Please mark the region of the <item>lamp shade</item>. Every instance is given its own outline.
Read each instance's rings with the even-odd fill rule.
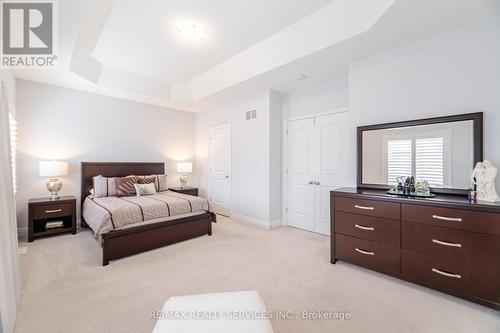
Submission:
[[[43,177],[52,177],[63,176],[68,174],[68,164],[67,162],[59,161],[40,161],[39,164],[39,175]]]
[[[182,173],[192,173],[192,163],[190,162],[180,162],[178,163],[177,164],[177,172]]]

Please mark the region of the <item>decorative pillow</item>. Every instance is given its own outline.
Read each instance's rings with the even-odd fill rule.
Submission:
[[[116,188],[114,178],[102,177],[104,176],[101,175],[93,177],[93,187],[94,193],[93,193],[96,198],[103,197],[112,196],[116,196]]]
[[[149,181],[150,179],[154,179],[155,188],[157,192],[160,192],[168,190],[167,189],[166,175],[160,175],[162,174],[158,175],[154,175],[140,176],[144,179],[146,179]]]
[[[139,179],[138,182],[138,184],[154,184],[155,186],[155,191],[156,189],[157,178],[154,176],[144,176],[144,177]]]
[[[152,195],[156,194],[155,185],[154,183],[145,183],[147,184],[136,183],[134,185],[137,197],[138,196],[143,196]]]
[[[136,194],[134,184],[138,182],[140,178],[141,177],[126,176],[128,177],[115,177],[114,179],[116,187],[116,194],[118,197],[127,196],[135,196]]]

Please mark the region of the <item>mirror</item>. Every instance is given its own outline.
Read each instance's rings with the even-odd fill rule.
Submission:
[[[465,193],[471,184],[470,176],[476,162],[482,160],[482,113],[471,114],[436,118],[370,126],[358,127],[358,187],[362,187],[386,189],[397,183],[397,178],[414,176],[416,180],[424,180],[428,182],[434,193]]]

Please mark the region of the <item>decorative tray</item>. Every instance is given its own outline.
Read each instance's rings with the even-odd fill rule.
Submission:
[[[410,194],[406,194],[403,192],[402,191],[396,192],[387,191],[386,193],[392,195],[401,197],[412,198],[434,198],[436,195],[432,193],[431,193],[427,195],[423,194],[419,194],[416,192],[411,192]]]

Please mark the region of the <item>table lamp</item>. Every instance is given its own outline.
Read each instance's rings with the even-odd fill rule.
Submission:
[[[48,190],[51,194],[51,200],[56,200],[60,199],[58,193],[62,187],[62,183],[60,182],[58,177],[61,176],[68,175],[68,163],[61,161],[39,161],[39,175],[42,177],[49,177],[49,181],[47,182],[46,186]]]
[[[182,174],[180,176],[181,187],[185,187],[188,181],[188,176],[185,174],[190,173],[192,173],[192,163],[190,162],[181,162],[177,163],[177,172]]]

